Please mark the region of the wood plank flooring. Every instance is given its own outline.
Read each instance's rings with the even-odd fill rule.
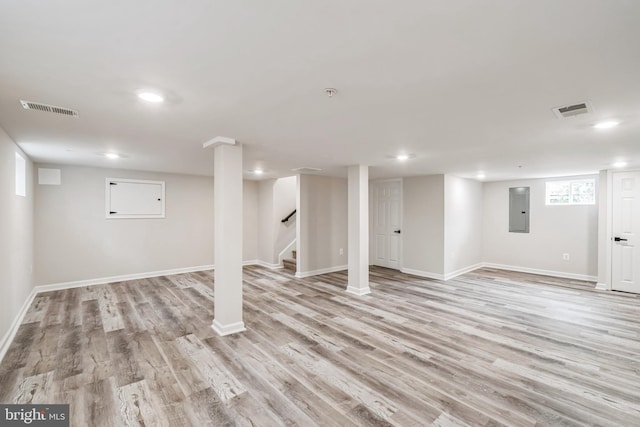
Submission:
[[[0,403],[71,403],[71,424],[77,426],[430,426],[640,426],[640,298],[636,295],[597,291],[589,283],[487,269],[481,269],[446,282],[424,279],[381,268],[371,268],[371,296],[357,297],[346,293],[346,271],[297,280],[287,272],[247,266],[244,272],[244,316],[247,332],[219,338],[210,327],[213,316],[213,272],[199,272],[38,294],[0,367]]]

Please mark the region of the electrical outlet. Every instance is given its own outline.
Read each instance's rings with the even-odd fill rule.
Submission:
[[[343,255],[344,254],[344,250],[345,249],[341,248],[339,250],[339,255]]]
[[[565,261],[569,261],[570,259],[570,255],[569,253],[565,253],[562,255],[562,259]]]

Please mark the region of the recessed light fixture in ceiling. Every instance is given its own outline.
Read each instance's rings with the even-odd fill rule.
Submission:
[[[476,176],[477,179],[482,180],[486,178],[486,176],[484,172],[478,172]]]
[[[260,175],[264,174],[264,170],[263,170],[259,168],[255,169],[254,168],[253,173],[256,175]]]
[[[385,158],[388,159],[402,162],[406,161],[410,159],[415,159],[416,155],[411,153],[401,152],[401,153],[390,155],[386,155]]]
[[[626,167],[628,163],[624,161],[617,161],[619,162],[615,162],[613,165],[614,168],[622,168]]]
[[[121,158],[121,155],[112,152],[108,152],[103,154],[104,156],[110,159],[117,159]]]
[[[160,103],[164,101],[164,97],[161,95],[157,93],[151,92],[140,92],[139,94],[138,92],[138,97],[143,100],[152,103]]]
[[[620,124],[618,121],[604,121],[602,122],[596,123],[596,124],[592,126],[597,129],[608,129],[616,126]]]

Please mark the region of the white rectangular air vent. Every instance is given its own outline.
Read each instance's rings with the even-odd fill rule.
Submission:
[[[24,109],[36,110],[41,111],[59,114],[69,116],[76,117],[80,116],[79,115],[78,111],[62,107],[45,104],[21,100],[21,103]]]
[[[584,102],[552,108],[552,110],[556,117],[561,118],[566,118],[573,117],[578,115],[587,114],[593,112],[593,108],[590,101],[586,101]]]

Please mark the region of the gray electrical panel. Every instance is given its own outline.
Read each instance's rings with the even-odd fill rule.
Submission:
[[[509,232],[524,233],[529,233],[529,229],[530,187],[516,187],[509,189]]]

